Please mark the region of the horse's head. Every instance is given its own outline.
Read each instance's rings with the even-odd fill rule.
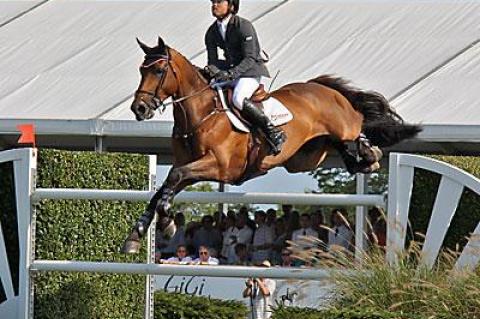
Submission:
[[[131,107],[132,112],[134,113],[138,121],[152,118],[159,107],[163,107],[163,101],[175,93],[178,85],[175,76],[171,63],[171,56],[168,48],[159,36],[157,47],[149,47],[136,38],[138,43],[145,54],[144,61],[140,67],[141,79],[139,87],[135,93],[135,97]]]

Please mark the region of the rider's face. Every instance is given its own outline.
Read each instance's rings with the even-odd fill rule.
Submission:
[[[212,15],[217,18],[221,18],[225,17],[228,13],[229,11],[229,2],[226,0],[213,0],[212,3],[211,9],[212,11]]]

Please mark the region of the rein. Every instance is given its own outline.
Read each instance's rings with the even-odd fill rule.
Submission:
[[[168,63],[161,69],[162,73],[155,90],[153,93],[145,90],[137,90],[135,94],[144,94],[152,97],[152,100],[155,106],[153,109],[155,111],[161,107],[160,114],[163,113],[168,105],[179,105],[184,116],[184,122],[186,125],[185,132],[179,132],[178,129],[174,128],[174,137],[179,137],[185,139],[187,139],[194,134],[197,129],[207,120],[217,113],[226,111],[218,105],[216,96],[214,99],[214,108],[196,124],[192,126],[190,130],[187,131],[188,123],[187,113],[182,103],[182,102],[191,98],[202,94],[207,90],[213,87],[209,84],[195,92],[186,96],[175,98],[173,96],[171,101],[166,103],[157,96],[157,93],[162,87],[166,78],[168,69],[170,67],[178,83],[180,83],[176,72],[172,65],[168,48],[166,51],[166,55],[154,55],[149,58],[156,58],[151,62],[147,64],[142,64],[141,68],[147,68],[161,61],[165,61]],[[146,60],[148,60],[148,56],[146,56]],[[147,107],[150,104],[146,103]]]

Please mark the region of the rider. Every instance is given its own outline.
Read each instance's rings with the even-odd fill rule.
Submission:
[[[211,10],[216,20],[208,29],[205,36],[205,42],[208,54],[208,63],[207,70],[218,82],[232,81],[233,90],[233,103],[241,112],[242,116],[256,126],[260,127],[265,134],[271,145],[271,152],[276,155],[280,153],[282,145],[286,138],[284,132],[275,127],[266,115],[249,99],[259,86],[261,76],[270,77],[268,71],[260,54],[260,46],[256,32],[251,22],[237,15],[239,8],[239,0],[211,0],[212,5]]]

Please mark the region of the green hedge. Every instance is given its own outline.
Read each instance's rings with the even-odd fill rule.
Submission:
[[[144,209],[144,204],[113,201],[83,201],[79,200],[59,201],[47,200],[40,203],[37,210],[36,259],[126,262],[145,262],[146,249],[136,256],[125,256],[119,252],[122,244],[134,221]],[[37,275],[35,279],[35,318],[55,319],[80,318],[143,318],[144,292],[144,284],[145,280],[143,276],[50,272]],[[52,150],[41,150],[39,154],[37,183],[38,187],[118,189],[128,189],[141,190],[148,188],[148,158],[144,156],[120,154],[101,154],[90,152],[64,152]]]
[[[160,292],[155,293],[155,319],[194,319],[198,318],[207,319],[244,319],[247,314],[247,308],[243,303],[235,301],[224,301],[194,296]]]
[[[359,309],[351,310],[353,309],[337,310],[325,310],[321,311],[313,309],[307,308],[282,307],[277,309],[273,314],[272,319],[291,319],[295,318],[308,319],[417,319],[410,316],[407,317],[397,313],[364,309]]]

